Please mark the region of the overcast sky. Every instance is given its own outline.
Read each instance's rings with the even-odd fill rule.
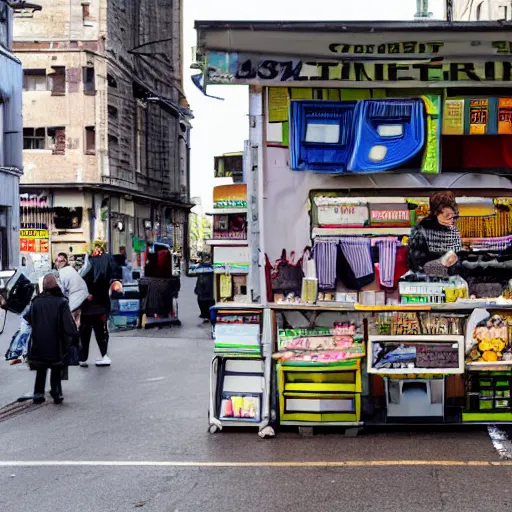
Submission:
[[[300,0],[184,0],[184,78],[186,95],[195,116],[193,121],[191,163],[191,196],[200,196],[206,210],[211,209],[212,197],[212,187],[224,181],[213,179],[213,168],[214,156],[229,152],[242,151],[244,142],[248,137],[248,94],[246,86],[209,86],[208,93],[225,99],[221,101],[206,97],[191,83],[190,75],[198,72],[189,70],[192,59],[192,49],[196,44],[196,33],[193,28],[195,20],[339,20],[403,20],[412,19],[416,10],[416,0],[327,0],[318,4]],[[444,14],[444,0],[429,0],[429,10],[434,13],[434,18],[442,19]]]

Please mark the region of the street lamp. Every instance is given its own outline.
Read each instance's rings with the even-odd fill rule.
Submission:
[[[4,0],[8,7],[10,7],[14,12],[33,13],[37,11],[42,11],[42,6],[22,0]]]

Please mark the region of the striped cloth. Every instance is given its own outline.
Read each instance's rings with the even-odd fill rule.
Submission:
[[[361,237],[345,237],[340,239],[340,243],[341,249],[345,257],[353,272],[356,279],[372,274],[374,271],[371,254],[371,242],[369,238]]]
[[[396,263],[396,250],[398,242],[397,238],[390,237],[385,239],[379,239],[376,243],[379,250],[379,260],[380,284],[385,287],[394,287],[394,279]]]
[[[335,289],[337,272],[336,272],[338,241],[336,240],[331,240],[325,241],[315,241],[313,249],[313,258],[316,265],[318,281],[318,285],[320,289],[329,290]]]
[[[512,243],[512,235],[507,235],[507,236],[491,238],[475,238],[471,240],[471,246],[473,250],[504,250],[508,248]]]

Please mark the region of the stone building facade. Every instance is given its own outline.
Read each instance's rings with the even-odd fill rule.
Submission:
[[[189,208],[189,146],[190,116],[182,86],[182,6],[179,0],[51,0],[41,12],[17,18],[14,49],[24,68],[23,115],[24,173],[21,184],[22,204],[22,225],[43,229],[48,224],[51,257],[60,251],[82,254],[93,239],[102,238],[108,241],[111,253],[116,254],[123,245],[135,264],[147,240],[168,243],[180,254],[187,256],[187,221]]]

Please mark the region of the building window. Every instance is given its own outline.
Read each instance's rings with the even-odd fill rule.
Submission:
[[[9,33],[10,29],[9,25],[10,21],[9,14],[9,8],[4,2],[0,2],[0,46],[7,48],[9,47]]]
[[[65,128],[61,127],[57,128],[53,127],[44,128],[23,128],[23,150],[51,150],[53,154],[60,155],[65,154]]]
[[[115,107],[111,105],[109,105],[108,108],[108,114],[109,120],[113,121],[117,121],[118,119],[118,109]]]
[[[90,22],[90,6],[89,2],[84,2],[81,4],[82,8],[82,13],[83,23],[85,26],[89,20]]]
[[[147,174],[147,166],[146,159],[147,155],[146,136],[147,126],[146,109],[141,104],[137,104],[136,143],[136,168],[138,173]]]
[[[46,128],[23,128],[23,150],[42,150],[46,149]]]
[[[89,127],[86,127],[85,132],[86,130],[85,145],[85,150],[86,154],[90,155],[94,155],[96,153],[95,136],[96,138],[95,129],[94,125]]]
[[[95,88],[95,72],[94,67],[83,67],[83,72],[84,94],[94,95],[96,91]]]
[[[23,91],[48,91],[48,82],[46,73],[46,69],[24,69],[23,86]]]
[[[498,20],[508,20],[508,7],[505,5],[502,5],[498,6]]]
[[[109,135],[108,137],[109,151],[112,150],[113,152],[117,152],[119,148],[119,141],[117,137],[113,135]]]
[[[107,74],[107,82],[109,87],[113,88],[117,88],[117,81],[114,75],[110,74]]]
[[[65,68],[64,66],[60,66],[56,67],[52,67],[53,72],[51,76],[51,87],[52,95],[65,95],[66,91]]]
[[[66,144],[65,127],[53,127],[51,128],[47,128],[47,132],[49,144],[49,148],[52,150],[52,154],[57,155],[65,155]]]

